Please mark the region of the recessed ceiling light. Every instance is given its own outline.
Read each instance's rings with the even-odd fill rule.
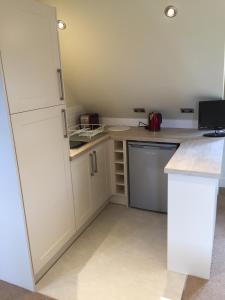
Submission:
[[[57,24],[58,29],[64,30],[65,28],[66,30],[66,23],[64,21],[60,20],[59,21],[58,19]]]
[[[177,14],[177,9],[173,6],[169,6],[167,7],[166,7],[165,11],[164,11],[166,16],[170,18],[172,18],[176,16]]]

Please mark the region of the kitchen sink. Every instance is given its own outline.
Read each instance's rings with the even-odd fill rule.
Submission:
[[[69,140],[70,144],[70,149],[77,149],[88,143],[90,143],[90,142],[95,140],[104,135],[105,135],[105,132],[102,132],[95,136],[90,139],[90,138],[85,136],[71,135]]]
[[[77,135],[71,135],[69,139],[70,147],[70,149],[77,149],[90,142],[90,140],[86,137],[81,137]]]
[[[84,141],[72,140],[70,140],[70,149],[75,149],[79,148],[88,143],[89,142]]]

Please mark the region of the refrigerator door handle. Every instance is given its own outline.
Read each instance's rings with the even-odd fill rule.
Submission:
[[[68,133],[67,124],[66,111],[67,110],[63,109],[61,111],[62,114],[63,124],[64,138],[68,138]]]
[[[60,96],[60,100],[63,101],[65,97],[64,96],[64,89],[63,82],[62,71],[61,69],[57,69],[58,80],[59,84]]]

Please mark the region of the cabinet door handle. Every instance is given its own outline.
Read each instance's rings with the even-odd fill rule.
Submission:
[[[63,125],[64,138],[68,138],[67,122],[66,114],[66,110],[64,109],[62,109],[61,112],[62,113]]]
[[[59,84],[60,96],[60,100],[62,100],[63,102],[64,98],[64,88],[63,84],[62,71],[61,69],[57,69],[57,72]]]
[[[98,166],[97,159],[97,155],[96,151],[93,151],[94,157],[95,167],[94,172],[97,173],[98,173]]]
[[[88,154],[90,155],[90,159],[91,169],[91,176],[94,176],[94,167],[93,154],[92,153]]]

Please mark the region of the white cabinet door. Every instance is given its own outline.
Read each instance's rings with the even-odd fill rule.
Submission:
[[[33,264],[35,275],[54,256],[75,233],[75,222],[70,168],[68,139],[64,137],[64,127],[62,115],[62,108],[65,106],[56,106],[56,107],[37,110],[13,115],[11,116],[18,164],[27,223]]]
[[[91,215],[92,210],[91,199],[91,183],[90,179],[91,175],[90,173],[91,171],[90,162],[91,164],[90,157],[90,153],[86,153],[74,159],[71,163],[72,180],[75,209],[76,225],[77,230],[81,228],[85,223]]]
[[[60,98],[62,96],[60,80],[57,71],[60,67],[59,49],[55,9],[47,6],[38,1],[28,0],[7,0],[5,1],[0,1],[0,44],[7,91],[10,111],[11,114],[21,112],[47,107],[63,104]]]
[[[76,226],[77,230],[81,228],[88,220],[103,204],[110,196],[109,177],[109,172],[111,171],[107,168],[108,156],[108,143],[106,142],[101,144],[100,144],[92,150],[74,159],[71,163],[72,180],[73,188],[74,201],[76,222]]]
[[[107,161],[108,157],[107,152],[107,143],[101,143],[93,149],[92,154],[93,152],[93,157],[94,163],[93,161],[94,169],[94,176],[91,177],[92,194],[92,198],[93,210],[95,211],[102,206],[104,202],[108,199],[109,195],[109,171],[107,167]]]

